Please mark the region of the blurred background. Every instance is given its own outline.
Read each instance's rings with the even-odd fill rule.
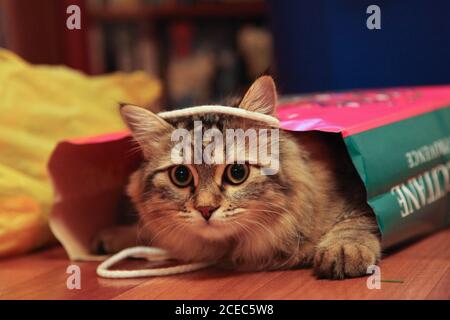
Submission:
[[[141,70],[160,79],[163,87],[162,101],[166,106],[179,107],[210,102],[241,92],[254,78],[262,74],[275,75],[282,93],[298,93],[362,88],[442,84],[450,82],[450,0],[375,1],[381,9],[381,30],[370,30],[366,27],[367,9],[374,1],[288,0],[73,0],[0,0],[1,8],[0,46],[10,49],[28,61],[37,64],[63,64],[92,75],[122,71],[126,72]],[[81,30],[69,30],[64,26],[67,18],[66,7],[76,3],[81,9]]]

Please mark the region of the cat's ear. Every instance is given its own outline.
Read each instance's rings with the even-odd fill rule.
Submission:
[[[239,107],[247,110],[261,113],[269,115],[274,115],[276,107],[277,101],[277,96],[276,87],[272,77],[268,76],[263,76],[254,81],[254,82],[248,90],[240,103]]]
[[[149,152],[155,152],[153,148],[157,147],[161,140],[161,136],[165,134],[171,134],[174,128],[162,118],[148,110],[141,107],[126,104],[122,104],[120,107],[120,112],[124,121],[132,133],[133,136],[140,146],[145,155]]]

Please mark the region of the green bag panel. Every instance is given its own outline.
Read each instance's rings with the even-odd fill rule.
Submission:
[[[450,221],[450,106],[343,138],[354,164],[367,190],[368,203],[374,210],[383,238],[383,246],[388,247],[408,239],[448,225]]]

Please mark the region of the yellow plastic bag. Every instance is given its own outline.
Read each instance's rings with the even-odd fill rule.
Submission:
[[[120,130],[124,128],[119,116],[117,108],[118,102],[126,102],[144,106],[153,103],[159,97],[161,90],[160,83],[141,72],[129,74],[117,74],[95,77],[89,77],[65,67],[45,66],[32,66],[7,50],[0,50],[0,257],[25,252],[48,243],[53,239],[47,221],[53,198],[51,186],[47,172],[47,159],[58,141],[72,137],[91,135]]]

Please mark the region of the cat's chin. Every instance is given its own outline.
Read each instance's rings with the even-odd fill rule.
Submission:
[[[225,240],[229,238],[234,234],[236,230],[230,227],[228,223],[220,220],[209,220],[211,221],[200,220],[195,223],[191,228],[192,232],[198,236],[204,239],[208,240]]]

